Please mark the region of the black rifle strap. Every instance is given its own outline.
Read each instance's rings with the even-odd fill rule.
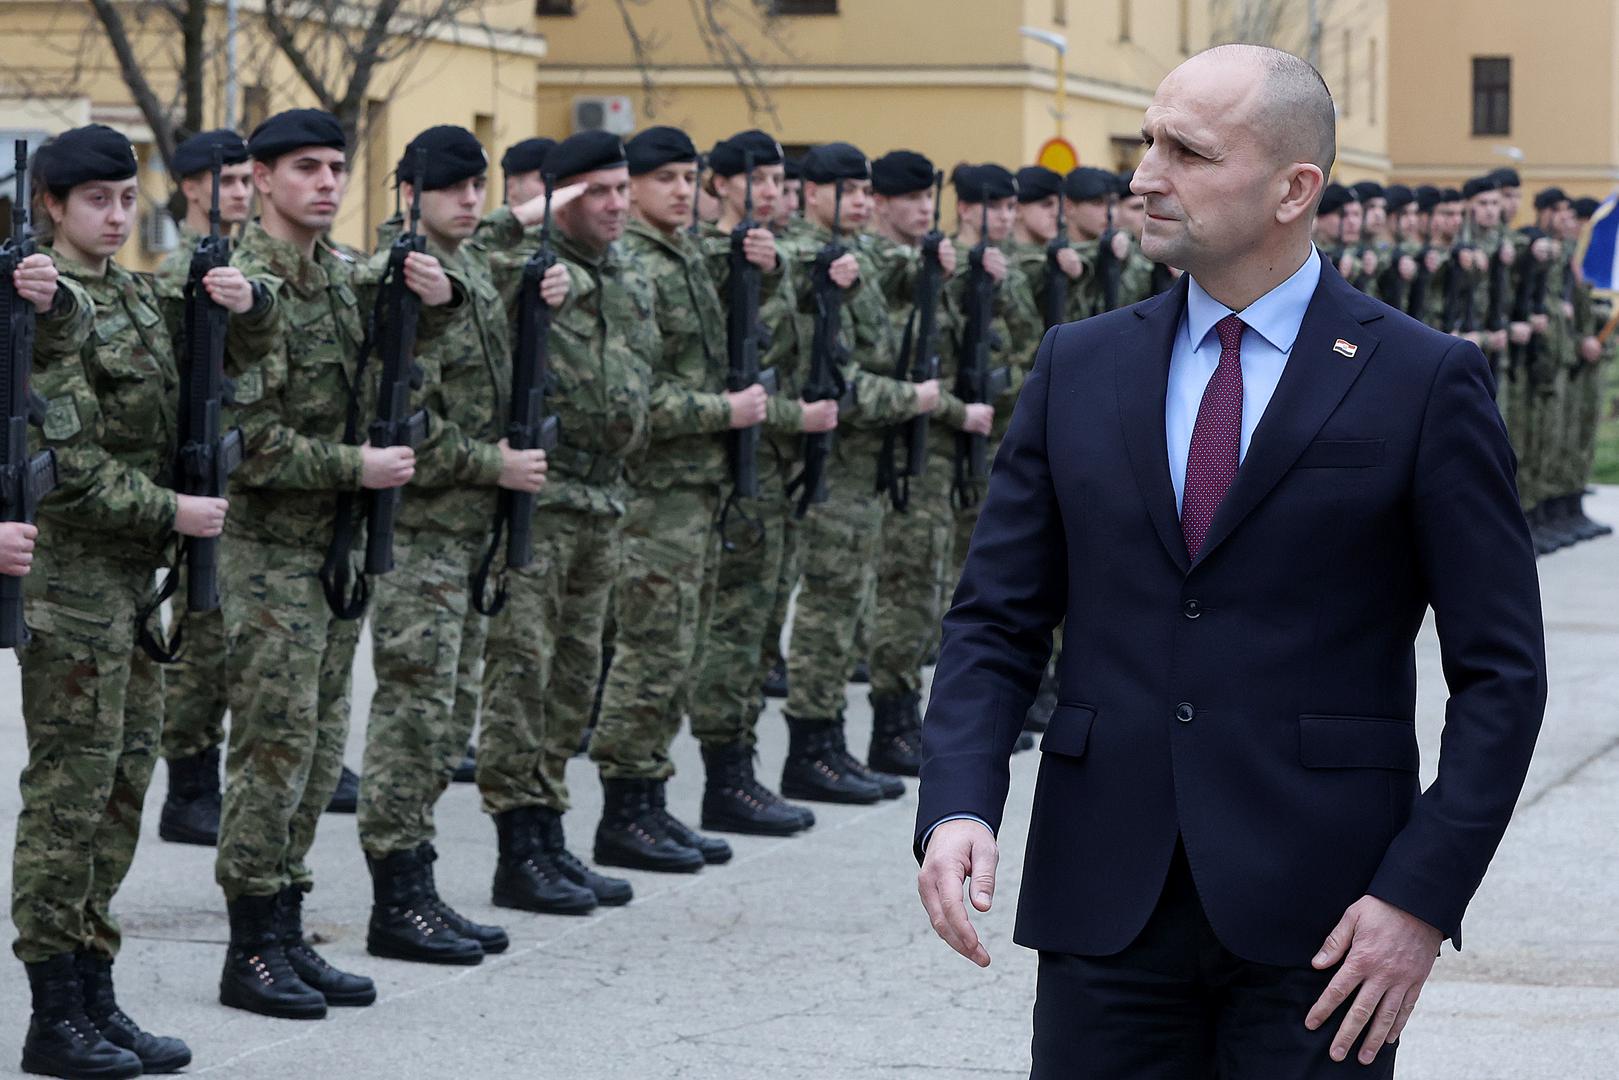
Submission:
[[[742,506],[740,491],[733,487],[716,517],[716,527],[719,532],[723,549],[729,554],[751,549],[762,543],[765,535],[765,526],[762,520],[748,513]],[[729,529],[729,522],[733,511],[747,530],[747,538],[744,543],[733,539]]]
[[[898,443],[901,435],[908,433],[909,421],[886,428],[878,460],[875,493],[880,496],[887,493],[896,512],[907,513],[909,505],[910,475],[916,464],[907,460],[905,469],[898,466]],[[916,345],[915,330],[918,319],[918,310],[914,305],[907,318],[900,348],[900,360],[897,377],[901,381],[909,380],[912,355]]]
[[[471,576],[470,583],[472,604],[479,613],[487,617],[498,615],[505,607],[509,592],[506,575],[503,571],[497,578],[495,593],[492,598],[486,599],[489,581],[495,559],[505,538],[508,519],[507,512],[507,495],[502,491],[501,504],[495,515],[490,543],[480,563]]]
[[[173,664],[183,656],[183,633],[187,611],[184,607],[175,613],[173,629],[167,640],[163,639],[160,609],[177,591],[181,573],[190,544],[190,539],[176,535],[175,556],[166,571],[159,590],[137,613],[138,641],[142,648],[153,661],[160,664]],[[154,616],[157,620],[156,630],[153,627]]]

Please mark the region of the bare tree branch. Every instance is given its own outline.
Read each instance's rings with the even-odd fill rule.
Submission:
[[[155,143],[165,165],[172,173],[172,160],[176,142],[174,128],[170,115],[157,96],[135,53],[126,25],[113,0],[90,0],[90,4],[106,33],[108,41],[117,59],[122,77],[136,104],[152,131]]]

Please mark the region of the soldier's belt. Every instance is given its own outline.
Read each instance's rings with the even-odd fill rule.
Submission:
[[[618,456],[591,452],[560,445],[547,453],[550,472],[560,477],[593,486],[609,486],[619,484],[624,478],[624,460]]]

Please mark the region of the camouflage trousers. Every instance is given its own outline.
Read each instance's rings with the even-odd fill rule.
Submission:
[[[20,780],[22,807],[17,819],[10,914],[18,935],[13,951],[26,963],[84,948],[115,956],[122,938],[109,906],[132,862],[139,836],[142,807],[156,758],[163,709],[161,669],[136,644],[136,612],[153,591],[152,566],[79,554],[54,560],[48,543],[41,545],[27,583],[25,615],[33,638],[18,651],[28,759]]]
[[[369,711],[358,808],[358,827],[362,849],[373,859],[417,847],[435,838],[434,808],[463,756],[473,721],[457,709],[458,681],[469,667],[468,654],[482,658],[488,622],[471,604],[470,577],[480,561],[488,538],[400,526],[394,540],[395,570],[375,580],[370,620],[376,688]]]
[[[505,610],[490,622],[486,646],[476,777],[485,810],[492,814],[534,805],[565,811],[570,807],[565,771],[587,727],[601,666],[602,637],[610,593],[622,562],[619,518],[545,507],[535,519],[534,560],[526,569],[509,573],[510,596]]]
[[[162,737],[162,757],[167,761],[188,758],[223,746],[225,734],[224,723],[228,705],[227,692],[224,620],[221,609],[210,612],[188,612],[185,573],[170,603],[175,618],[184,618],[184,647],[181,657],[164,670],[164,719]]]
[[[1596,445],[1601,422],[1605,356],[1596,363],[1583,363],[1575,376],[1572,391],[1572,427],[1574,431],[1570,494],[1581,492],[1590,480],[1595,461]]]
[[[623,526],[622,568],[614,588],[613,611],[616,633],[613,658],[605,682],[599,719],[589,753],[604,778],[668,779],[675,771],[669,753],[687,706],[706,636],[718,576],[720,537],[715,525],[721,498],[718,489],[680,486],[634,492],[629,499]]]
[[[290,883],[308,891],[314,879],[305,862],[320,817],[339,781],[350,718],[351,674],[363,620],[338,620],[330,611],[317,575],[325,554],[318,548],[280,544],[229,534],[221,548],[221,584],[227,640],[227,666],[231,717],[221,823],[215,874],[228,899],[274,894]]]
[[[883,523],[883,502],[865,486],[846,476],[833,476],[829,482],[829,501],[811,508],[800,524],[802,577],[792,621],[787,712],[795,717],[825,720],[840,716],[846,702],[845,687],[859,659],[856,635],[862,609],[875,586],[877,559]]]
[[[1498,399],[1511,446],[1518,458],[1518,485],[1521,503],[1526,510],[1533,504],[1530,497],[1533,480],[1528,452],[1531,445],[1531,424],[1533,420],[1531,386],[1527,370],[1508,370],[1498,388]]]
[[[1560,463],[1561,448],[1566,437],[1565,426],[1569,380],[1566,364],[1559,360],[1551,376],[1531,388],[1529,404],[1531,412],[1526,450],[1520,483],[1521,490],[1527,480],[1527,490],[1523,498],[1530,505],[1564,494]]]
[[[762,526],[756,543],[740,537],[735,551],[722,550],[718,558],[713,604],[688,707],[692,734],[705,745],[756,744],[756,723],[763,709],[762,680],[772,661],[767,658],[779,648],[781,625],[773,622],[778,606],[784,613],[788,596],[798,576],[794,539],[797,532],[785,493],[785,481],[779,474],[761,475],[761,498],[739,501],[739,508]]]
[[[921,692],[921,670],[936,641],[945,595],[945,579],[953,557],[955,521],[950,499],[951,473],[949,461],[932,454],[923,475],[911,479],[909,506],[904,514],[887,505],[884,510],[875,599],[871,609],[872,642],[870,660],[872,698],[895,697]]]
[[[801,561],[798,542],[799,522],[790,512],[783,516],[782,554],[777,563],[778,570],[773,599],[765,628],[763,661],[759,676],[761,682],[776,665],[785,665],[786,659],[782,647],[782,640],[787,621],[789,606],[793,592],[798,587],[801,571]]]

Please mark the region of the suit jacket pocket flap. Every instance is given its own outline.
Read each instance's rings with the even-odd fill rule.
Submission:
[[[1391,718],[1313,715],[1302,715],[1300,719],[1300,751],[1302,764],[1309,768],[1376,768],[1415,772],[1419,766],[1419,754],[1414,722]]]
[[[1088,738],[1095,715],[1095,708],[1085,705],[1060,703],[1055,707],[1047,730],[1041,739],[1040,748],[1042,752],[1077,757],[1085,755],[1088,743]]]
[[[1310,444],[1297,460],[1295,468],[1359,468],[1380,466],[1383,462],[1385,442],[1381,439],[1360,440],[1318,440]]]

